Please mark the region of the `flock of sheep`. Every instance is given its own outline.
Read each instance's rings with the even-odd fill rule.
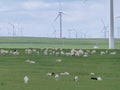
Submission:
[[[41,49],[43,48],[39,49],[28,49],[28,48],[24,50],[26,52],[24,53],[30,55],[31,54],[35,54],[40,55],[41,54],[48,55],[52,55],[59,56],[57,55],[66,56],[79,56],[88,57],[90,55],[98,53],[96,50],[88,50],[76,49],[72,49],[68,51],[69,50],[65,51],[67,50],[60,48],[62,49],[55,48],[51,48]],[[0,55],[7,55],[5,54],[14,55],[19,55],[20,54],[19,50],[15,49],[14,50],[0,49]],[[100,55],[111,54],[112,55],[117,54],[116,51],[112,51],[106,50],[104,51],[100,51],[99,53]]]
[[[59,56],[57,55],[66,56],[80,56],[87,57],[94,54],[103,55],[107,54],[114,55],[118,53],[115,51],[103,50],[105,51],[100,50],[102,51],[97,52],[97,50],[93,49],[95,50],[88,50],[76,49],[66,50],[54,48],[48,49],[48,48],[46,49],[26,49],[25,48],[24,53],[29,55],[33,54],[42,55],[40,54],[48,55],[52,55]],[[14,50],[1,49],[0,51],[0,55],[7,55],[5,54],[9,55],[7,54],[12,55],[17,55],[21,54],[18,49],[17,51],[16,49]],[[69,76],[71,74],[68,72],[62,72],[58,74],[53,73],[55,72],[50,73],[52,72],[49,72],[45,75],[50,76],[54,76],[55,80],[59,81],[57,80],[59,80],[61,75]],[[94,80],[98,80],[100,81],[103,79],[100,77],[95,77],[95,74],[94,73],[90,73],[91,77],[90,79]],[[26,76],[24,78],[24,83],[27,84],[29,80],[29,78],[30,77]],[[78,75],[75,75],[73,78],[73,79],[76,83],[78,80]],[[24,61],[26,62],[34,64],[37,62],[27,59],[29,60]],[[57,59],[56,62],[62,62],[62,61],[61,59]]]

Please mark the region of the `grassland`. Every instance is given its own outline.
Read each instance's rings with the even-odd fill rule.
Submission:
[[[93,49],[94,44],[95,45],[98,45],[100,49],[108,49],[108,39],[69,39],[61,38],[63,39],[55,38],[46,38],[30,37],[0,37],[0,48],[64,48],[68,49],[73,48],[91,49]],[[120,39],[115,39],[115,49],[120,49]]]
[[[108,47],[108,40],[106,39],[71,39],[43,38],[23,37],[0,37],[0,49],[2,48],[13,50],[17,48],[17,50],[21,53],[18,55],[12,55],[8,54],[4,55],[0,54],[0,90],[119,90],[120,88],[120,49],[120,41],[119,39],[115,39],[115,48],[117,49],[111,50],[108,51],[110,52],[115,51],[118,53],[114,55],[107,54],[102,56],[100,55],[100,51],[105,51]],[[94,55],[89,55],[89,57],[84,57],[66,56],[62,56],[58,55],[58,56],[47,55],[47,56],[43,54],[43,52],[38,55],[34,54],[29,55],[25,54],[24,49],[27,48],[38,48],[36,49],[43,48],[65,48],[65,51],[71,51],[68,49],[73,48],[79,49],[81,48],[85,50],[85,49],[89,49],[89,50],[93,49],[94,44],[95,45],[97,44],[99,45],[99,49],[97,49],[97,53]],[[64,71],[70,72],[70,76],[60,76],[60,80],[56,81],[53,76],[51,77],[46,76],[46,73],[51,72],[57,73],[64,72],[66,72]],[[103,80],[101,81],[95,81],[90,79],[91,76],[89,74],[92,72],[94,72],[96,76],[101,76]],[[24,84],[23,78],[26,74],[30,79],[27,85]],[[78,82],[74,82],[73,79],[74,75],[78,75],[80,77],[79,78]],[[35,64],[31,64],[24,61],[28,60],[28,59],[32,60],[36,62]],[[60,59],[63,61],[60,63],[56,63],[56,59]]]
[[[0,90],[119,90],[120,88],[120,50],[113,50],[111,51],[115,51],[118,53],[115,55],[111,55],[107,54],[102,56],[98,53],[102,50],[97,50],[97,53],[94,55],[90,55],[90,56],[85,58],[85,57],[65,56],[57,56],[47,55],[47,56],[42,53],[39,55],[34,54],[28,55],[24,53],[24,49],[18,49],[18,50],[20,53],[20,55],[8,55],[10,54],[4,55],[0,55]],[[51,72],[57,73],[64,72],[66,72],[64,71],[70,72],[70,76],[60,76],[60,80],[58,81],[55,80],[53,76],[49,77],[50,76],[46,76],[46,73]],[[94,72],[96,76],[101,76],[103,80],[101,81],[95,81],[90,79],[90,72]],[[28,76],[30,80],[29,80],[28,84],[25,85],[23,79],[23,78],[26,74]],[[73,79],[74,75],[78,75],[80,77],[79,78],[78,82],[74,82]],[[36,62],[35,64],[31,64],[24,61],[29,60],[27,59],[33,60]],[[56,59],[60,59],[63,61],[60,63],[56,63]]]

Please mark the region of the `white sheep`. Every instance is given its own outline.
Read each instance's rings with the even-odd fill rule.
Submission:
[[[35,61],[31,61],[28,63],[35,64]]]
[[[56,81],[60,80],[59,79],[59,75],[57,73],[55,76]]]
[[[74,81],[77,82],[78,80],[78,76],[74,76]]]
[[[24,83],[27,84],[29,79],[28,76],[24,76]]]
[[[97,76],[97,80],[100,81],[103,79],[99,76],[98,78]]]
[[[92,50],[91,53],[92,54],[96,54],[96,50]]]
[[[48,73],[45,75],[49,76],[53,76],[55,74],[53,73]]]
[[[59,74],[65,76],[67,76],[71,74],[68,72],[63,72]]]
[[[56,62],[58,62],[58,63],[63,61],[61,59],[57,59]]]
[[[111,51],[110,55],[114,55],[118,53],[114,52],[116,51],[112,52]]]
[[[29,60],[24,61],[32,64],[35,64],[35,61],[32,61],[28,59]]]
[[[91,72],[90,74],[91,76],[95,75],[95,73]]]
[[[102,52],[101,50],[100,55],[105,55],[106,54],[103,50]]]

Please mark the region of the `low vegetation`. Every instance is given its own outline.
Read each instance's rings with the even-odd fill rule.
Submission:
[[[64,48],[69,49],[73,48],[80,49],[80,48],[85,49],[93,49],[96,44],[99,48],[100,49],[108,49],[108,39],[93,39],[95,38],[89,39],[73,39],[61,38],[63,39],[55,38],[46,38],[30,37],[0,37],[0,48]],[[115,49],[120,49],[120,39],[115,39]]]
[[[34,52],[30,53],[26,53],[24,49],[1,49],[3,50],[7,50],[12,52],[18,52],[18,54],[10,53],[0,53],[0,90],[119,90],[120,88],[120,74],[119,70],[120,66],[120,50],[114,49],[116,50],[98,49],[94,54],[90,53],[89,52],[88,57],[80,56],[69,56],[57,54],[54,55],[49,53],[50,54],[45,55],[44,52],[47,49],[36,49],[40,51],[40,53],[36,53]],[[97,76],[102,78],[102,80],[100,81],[90,79],[92,78],[91,73],[94,73],[95,78]],[[27,84],[24,83],[24,78],[26,75],[29,79],[29,80]],[[59,80],[55,80],[55,74],[59,74],[59,76]],[[60,75],[63,72],[69,72],[69,74],[64,76],[65,75]],[[70,52],[70,49],[63,49],[64,52]],[[73,81],[75,76],[79,76],[78,77],[77,81]],[[47,73],[52,73],[53,75],[48,77]],[[88,50],[91,52],[94,50],[90,49]],[[83,49],[84,53],[87,49]],[[105,54],[101,54],[101,52],[105,52]],[[34,61],[34,64],[29,62]],[[34,51],[36,50],[34,49],[30,49]]]

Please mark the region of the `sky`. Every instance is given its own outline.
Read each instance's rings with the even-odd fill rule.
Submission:
[[[65,38],[106,38],[108,37],[109,25],[110,12],[109,8],[109,4],[110,0],[0,0],[0,36],[19,36],[38,37],[53,37],[59,38],[60,36],[59,23],[59,16],[56,20],[56,18],[61,10],[63,12],[62,17],[62,23],[63,27],[62,32],[62,37]],[[120,0],[114,0],[114,10],[115,36],[116,38],[120,38],[120,11],[119,6]]]

